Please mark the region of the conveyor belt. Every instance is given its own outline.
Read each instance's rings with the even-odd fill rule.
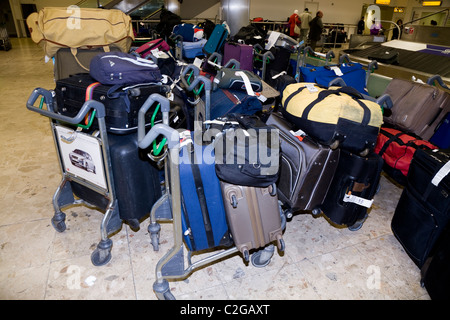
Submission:
[[[432,75],[438,74],[444,78],[450,78],[450,47],[431,45],[396,40],[376,45],[360,50],[350,49],[345,51],[353,61],[352,56],[367,59],[369,58],[367,57],[381,48],[379,47],[383,47],[396,49],[399,53],[399,60],[396,66]]]

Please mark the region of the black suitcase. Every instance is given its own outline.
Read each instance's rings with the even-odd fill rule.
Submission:
[[[424,286],[432,300],[450,300],[450,247],[450,229],[447,228],[442,234],[438,241],[431,257],[428,258],[421,270],[422,279],[420,283]]]
[[[355,230],[359,229],[367,216],[367,211],[371,206],[372,201],[378,189],[383,164],[383,160],[377,153],[371,153],[365,157],[360,156],[341,149],[339,163],[327,194],[321,208],[324,215],[335,224],[348,226],[350,230]]]
[[[138,114],[139,110],[150,95],[154,93],[158,93],[164,95],[169,91],[169,87],[156,84],[154,85],[144,85],[134,86],[125,92],[119,88],[108,85],[100,85],[94,88],[92,94],[92,99],[102,102],[105,105],[106,113],[105,121],[108,132],[118,134],[126,134],[137,131],[138,119]],[[78,113],[86,99],[86,91],[88,86],[96,82],[89,74],[78,74],[57,81],[55,90],[56,96],[57,112],[65,116],[74,117]],[[181,106],[174,104],[171,111],[171,121],[170,125],[175,128],[182,126],[186,118]],[[150,124],[153,113],[151,109],[146,115],[146,123]],[[156,121],[161,121],[161,112],[157,113]],[[98,121],[94,121],[91,129],[95,129]]]
[[[302,210],[314,210],[318,209],[324,200],[337,167],[339,159],[340,149],[333,150],[326,146],[321,145],[307,136],[297,136],[293,134],[293,126],[278,113],[272,113],[266,122],[267,125],[272,126],[279,129],[281,158],[280,161],[280,177],[277,184],[278,195],[283,204],[289,211]]]
[[[378,49],[368,55],[368,59],[371,60],[375,60],[378,62],[388,64],[398,64],[399,54],[399,52],[393,48],[385,47],[381,45]]]
[[[128,223],[133,230],[137,230],[142,219],[149,214],[154,203],[161,197],[160,172],[153,164],[142,150],[138,148],[137,134],[119,135],[109,134],[108,138],[114,184],[119,210],[119,215],[122,220]],[[97,207],[105,209],[108,204],[108,199],[101,194],[94,191],[72,180],[71,184],[73,193],[78,197]]]
[[[407,186],[403,191],[395,211],[391,224],[393,233],[416,265],[421,268],[430,254],[433,247],[443,230],[449,225],[450,217],[450,175],[445,176],[444,170],[450,165],[443,166],[450,161],[450,151],[436,150],[435,151],[418,149],[415,153],[411,163],[407,178]],[[435,180],[439,177],[443,178],[441,181]]]

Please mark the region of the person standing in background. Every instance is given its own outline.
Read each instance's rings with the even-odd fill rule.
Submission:
[[[305,8],[303,13],[300,16],[301,23],[300,32],[300,39],[298,40],[302,41],[303,40],[306,45],[309,28],[310,30],[309,23],[311,22],[312,18],[311,14],[309,12],[308,8]]]
[[[358,23],[357,26],[357,34],[362,35],[364,31],[365,27],[364,17],[361,17],[361,18]]]
[[[289,21],[290,33],[289,34],[292,38],[297,39],[299,36],[299,32],[296,32],[296,26],[300,29],[301,22],[298,14],[298,10],[294,10],[294,13],[290,16]]]
[[[311,47],[314,52],[316,47],[317,41],[321,40],[321,36],[323,31],[323,25],[322,21],[323,13],[322,11],[318,11],[316,14],[315,18],[313,18],[309,24],[310,28],[309,34],[310,46]]]
[[[398,39],[402,38],[401,37],[403,26],[402,20],[400,18],[396,23],[400,29],[400,30],[395,26],[392,31],[392,39],[390,40]]]

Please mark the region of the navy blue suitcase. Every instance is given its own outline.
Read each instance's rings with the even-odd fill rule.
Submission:
[[[442,149],[445,149],[450,148],[450,112],[444,116],[444,117],[441,122],[438,126],[437,129],[433,135],[430,139],[430,142]]]
[[[215,160],[214,149],[212,145],[204,145],[192,144],[182,148],[180,152],[180,165],[179,163],[180,176],[182,219],[183,234],[186,244],[191,251],[198,251],[211,248],[223,246],[231,246],[233,243],[230,238],[230,234],[226,218],[225,208],[223,202],[220,184],[215,172]]]

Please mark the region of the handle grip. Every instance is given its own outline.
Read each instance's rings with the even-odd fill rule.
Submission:
[[[163,123],[167,125],[169,124],[170,101],[165,97],[159,94],[155,93],[149,96],[140,109],[138,115],[138,141],[143,140],[145,135],[145,115],[150,107],[156,102],[159,102],[161,106],[161,111],[163,115]]]
[[[138,143],[139,148],[144,149],[148,148],[158,136],[163,135],[167,140],[168,149],[172,149],[179,146],[179,132],[167,125],[163,124],[157,124],[151,128],[151,129]]]
[[[54,112],[53,105],[53,97],[51,92],[47,90],[40,88],[36,88],[31,94],[28,100],[26,105],[29,110],[33,111],[50,118],[56,120],[76,125],[82,122],[87,113],[92,109],[96,109],[96,118],[104,118],[106,114],[104,105],[100,102],[93,100],[89,100],[85,102],[78,113],[75,117],[70,117],[58,114],[59,113]],[[47,105],[47,110],[38,108],[33,105],[39,97],[39,96],[43,96],[45,101]]]

